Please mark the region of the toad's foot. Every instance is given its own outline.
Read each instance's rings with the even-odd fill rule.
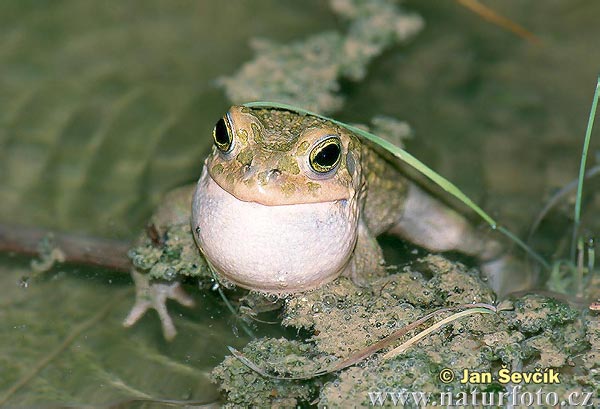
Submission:
[[[158,282],[151,283],[149,277],[145,274],[132,270],[131,274],[136,286],[136,300],[134,305],[123,323],[124,327],[129,327],[136,323],[149,309],[155,309],[158,313],[165,339],[172,340],[175,336],[177,332],[166,307],[166,303],[167,299],[172,299],[187,307],[193,307],[195,303],[191,297],[185,293],[179,282],[164,283]]]
[[[534,271],[513,255],[507,253],[490,260],[481,261],[481,269],[489,284],[496,292],[499,296],[505,296],[510,293],[528,290],[534,288],[536,283],[536,275]]]

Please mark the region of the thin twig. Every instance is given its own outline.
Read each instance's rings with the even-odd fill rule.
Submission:
[[[51,238],[53,245],[60,250],[66,263],[95,265],[112,269],[118,271],[128,272],[132,265],[126,253],[132,244],[122,241],[96,238],[78,235],[54,232],[50,230],[22,226],[6,225],[0,224],[0,252],[9,252],[34,256],[39,255],[39,243],[46,238]]]
[[[489,7],[476,0],[455,0],[460,4],[489,22],[498,26],[532,43],[537,45],[541,44],[540,39],[532,33],[520,25],[501,15]]]

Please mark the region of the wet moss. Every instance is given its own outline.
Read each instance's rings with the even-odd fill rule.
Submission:
[[[148,235],[144,234],[136,247],[132,248],[128,254],[134,266],[140,271],[145,272],[155,279],[172,280],[179,276],[187,276],[201,279],[200,282],[209,285],[212,275],[205,261],[196,246],[189,224],[181,224],[168,227],[163,235],[160,243],[155,243]]]
[[[227,396],[227,403],[224,407],[293,407],[302,402],[307,403],[316,397],[321,380],[284,380],[265,377],[251,369],[235,358],[231,356],[212,371],[212,378]],[[326,365],[325,357],[315,352],[311,344],[283,339],[262,338],[251,342],[242,351],[246,358],[257,364],[267,372],[281,376],[301,376],[305,374],[316,372],[322,366]]]
[[[338,110],[343,102],[343,96],[339,94],[341,77],[355,81],[365,77],[368,64],[385,50],[393,45],[407,41],[423,28],[423,21],[420,16],[405,12],[393,0],[331,0],[332,10],[346,21],[349,26],[345,32],[334,31],[319,33],[292,44],[277,44],[264,40],[254,40],[251,44],[256,54],[253,60],[243,65],[239,71],[232,76],[219,79],[230,100],[236,103],[258,100],[266,100],[291,103],[319,113],[326,113]]]
[[[475,314],[452,322],[426,337],[403,353],[386,360],[384,353],[429,326],[431,322],[402,337],[387,348],[352,366],[324,377],[314,377],[300,383],[318,396],[314,402],[321,406],[337,407],[371,405],[372,392],[403,391],[469,393],[476,388],[480,391],[507,391],[509,386],[497,382],[464,384],[459,381],[463,370],[496,373],[503,367],[516,371],[544,371],[552,368],[559,372],[561,384],[542,385],[545,392],[598,391],[599,379],[598,342],[600,330],[596,317],[583,318],[579,311],[562,302],[534,294],[515,299],[497,314]],[[287,374],[324,369],[329,359],[332,365],[373,344],[428,313],[443,307],[475,302],[492,302],[494,295],[478,276],[477,272],[439,256],[427,256],[401,271],[376,281],[366,288],[359,288],[343,277],[319,289],[285,298],[283,312],[283,325],[303,330],[305,335],[294,341],[263,339],[251,343],[246,355],[263,370]],[[309,395],[298,395],[298,381],[275,381],[263,377],[233,357],[228,357],[216,371],[215,381],[227,380],[221,387],[229,404],[278,405],[277,401],[267,395],[274,382],[288,383],[291,390],[277,389],[277,396],[288,392],[292,403]],[[452,381],[443,384],[438,376],[443,368],[450,368],[455,375]],[[283,357],[291,351],[289,345],[293,345],[292,366],[282,370]],[[522,391],[536,392],[541,386],[521,384]],[[249,372],[253,372],[252,379],[255,385],[243,381]]]
[[[565,303],[545,296],[532,294],[519,299],[514,299],[514,312],[505,315],[505,319],[509,327],[527,334],[535,334],[545,330],[550,330],[557,326],[572,322],[579,316],[579,312]]]
[[[319,396],[319,406],[340,407],[355,407],[372,406],[368,392],[402,391],[411,388],[425,392],[434,392],[436,388],[432,387],[431,378],[436,376],[442,368],[431,360],[426,354],[412,353],[405,357],[384,362],[374,359],[368,361],[361,365],[350,368],[342,373],[335,379],[324,385]]]
[[[597,396],[600,396],[600,318],[597,313],[594,315],[590,315],[585,318],[586,336],[586,341],[589,342],[590,348],[579,356],[583,370],[574,375],[574,379],[579,383],[593,388]]]

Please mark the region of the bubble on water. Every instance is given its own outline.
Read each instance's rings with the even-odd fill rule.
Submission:
[[[177,275],[177,271],[173,268],[172,267],[168,267],[164,270],[163,277],[166,280],[173,280],[175,279]]]
[[[335,296],[331,294],[327,294],[323,296],[322,299],[324,306],[331,308],[336,304],[336,300],[337,301]]]
[[[18,286],[22,288],[28,288],[29,286],[30,281],[30,277],[26,276],[23,276],[18,282]]]

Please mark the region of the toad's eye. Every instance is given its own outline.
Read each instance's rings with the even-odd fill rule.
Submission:
[[[213,131],[213,137],[215,145],[221,152],[226,153],[230,152],[232,148],[233,142],[232,135],[229,128],[226,118],[221,118],[216,124]]]
[[[309,157],[309,162],[312,169],[318,173],[326,173],[332,170],[339,164],[341,156],[341,143],[338,137],[332,136],[318,142],[311,151]]]

